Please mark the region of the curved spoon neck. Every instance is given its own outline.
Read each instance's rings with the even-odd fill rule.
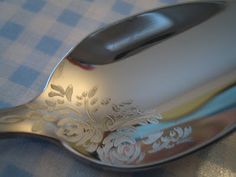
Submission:
[[[47,128],[46,123],[44,119],[44,115],[39,111],[36,110],[37,104],[39,108],[41,106],[35,102],[37,101],[32,101],[32,102],[19,106],[13,108],[9,108],[1,110],[0,111],[0,133],[3,134],[33,134],[43,136],[50,138],[55,138],[55,136],[53,132],[53,126],[49,124],[50,128]]]

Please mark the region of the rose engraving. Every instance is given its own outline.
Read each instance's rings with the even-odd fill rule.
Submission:
[[[80,121],[71,119],[69,118],[64,118],[66,119],[61,119],[58,123],[58,128],[56,132],[56,135],[64,140],[68,142],[73,143],[78,147],[81,146],[85,148],[88,152],[92,152],[96,151],[97,148],[103,137],[102,136],[102,132],[89,124],[85,122]]]
[[[125,130],[119,130],[113,133],[112,133],[104,139],[102,144],[99,148],[98,146],[97,152],[99,156],[100,159],[104,162],[115,164],[129,164],[141,161],[144,157],[144,153],[141,150],[140,144],[136,142],[135,138],[133,137],[131,132],[129,128]]]

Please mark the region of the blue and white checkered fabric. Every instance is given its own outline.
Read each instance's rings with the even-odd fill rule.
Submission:
[[[5,107],[18,105],[28,101],[40,93],[44,86],[50,73],[53,68],[65,54],[68,50],[77,44],[80,40],[93,31],[103,25],[141,11],[152,8],[162,6],[168,4],[177,2],[177,0],[151,0],[147,1],[139,0],[66,0],[0,0],[0,86],[0,107]]]
[[[0,108],[15,106],[27,102],[39,94],[43,89],[49,75],[54,67],[68,51],[87,35],[98,28],[106,24],[130,15],[149,9],[187,0],[86,0],[0,0]],[[196,176],[199,169],[199,163],[205,156],[208,151],[200,152],[199,153],[169,164],[150,172],[135,173],[129,174],[109,172],[103,170],[99,170],[83,164],[66,151],[59,147],[46,141],[33,138],[21,137],[10,139],[0,139],[0,177],[71,177],[79,176],[82,177],[105,177],[128,176],[126,177],[156,176],[160,177],[165,176]],[[198,166],[190,165],[193,163],[198,164]],[[227,143],[218,146],[227,146]],[[236,169],[235,165],[232,169]]]

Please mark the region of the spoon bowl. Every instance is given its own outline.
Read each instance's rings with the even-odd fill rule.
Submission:
[[[236,3],[229,2],[227,6],[221,2],[196,2],[157,9],[134,16],[106,27],[90,35],[68,53],[53,71],[44,90],[41,95],[24,105],[8,109],[0,110],[0,133],[24,133],[51,138],[59,142],[67,149],[83,159],[112,169],[131,170],[148,168],[184,155],[210,143],[227,133],[235,129],[236,125],[236,52],[234,48],[236,41],[235,33],[236,25],[234,18],[236,7]],[[176,12],[181,12],[181,16]],[[134,26],[134,30],[129,29]]]

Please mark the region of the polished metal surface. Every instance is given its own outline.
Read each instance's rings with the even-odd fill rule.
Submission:
[[[144,49],[171,37],[203,22],[220,11],[224,9],[224,3],[220,1],[214,2],[199,2],[184,4],[158,9],[156,9],[133,16],[120,21],[103,28],[91,34],[79,43],[68,56],[78,61],[88,64],[105,64],[126,58]]]
[[[236,53],[235,47],[236,43],[236,25],[234,17],[236,12],[236,3],[230,1],[224,11],[191,29],[173,37],[158,45],[153,46],[124,60],[103,65],[86,65],[80,63],[69,54],[62,61],[54,70],[42,94],[30,102],[21,106],[0,111],[0,133],[28,133],[54,139],[79,157],[108,168],[127,170],[148,168],[153,166],[176,158],[193,151],[217,139],[230,131],[234,130],[236,126]],[[212,2],[206,4],[217,8],[221,4]]]

